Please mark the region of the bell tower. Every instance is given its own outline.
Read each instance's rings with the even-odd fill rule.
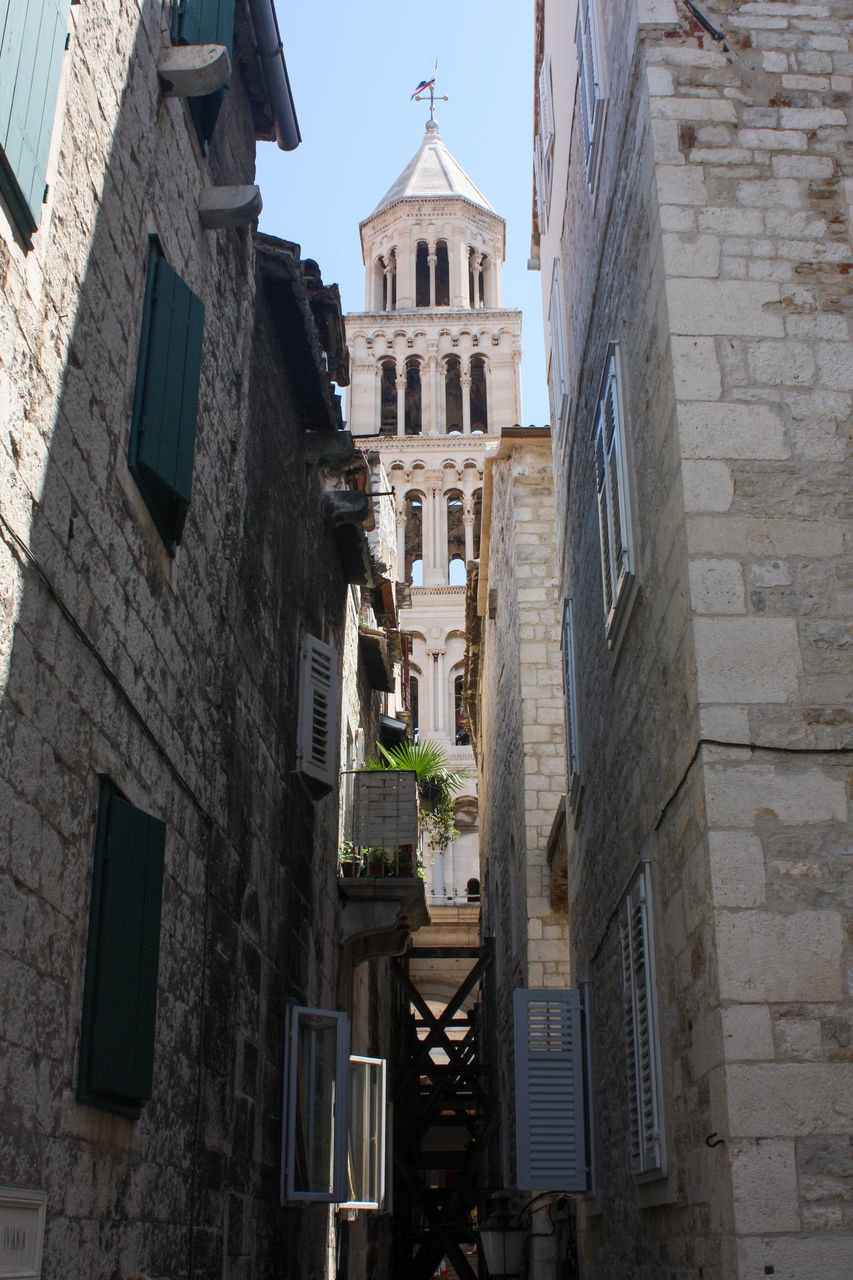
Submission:
[[[466,564],[479,556],[484,458],[498,446],[501,429],[520,423],[521,312],[502,306],[501,272],[505,254],[505,223],[447,149],[436,121],[430,120],[418,151],[360,228],[365,274],[365,310],[345,317],[351,360],[347,424],[355,437],[375,437],[370,446],[379,450],[395,494],[399,578],[411,586],[411,607],[401,610],[400,626],[411,635],[410,690],[412,721],[418,737],[440,743],[454,767],[469,771],[456,807],[459,836],[431,866],[427,897],[432,907],[465,903],[479,894],[479,870],[476,774],[462,709]]]

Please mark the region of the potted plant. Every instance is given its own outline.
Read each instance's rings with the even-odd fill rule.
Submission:
[[[368,770],[400,769],[415,773],[421,802],[418,821],[420,834],[430,854],[441,853],[449,842],[458,835],[454,819],[454,796],[461,787],[466,776],[466,771],[451,769],[443,749],[436,743],[429,741],[409,742],[388,749],[377,743],[377,755],[365,760],[363,767]]]

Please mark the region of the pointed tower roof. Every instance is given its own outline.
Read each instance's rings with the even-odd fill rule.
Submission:
[[[426,126],[426,133],[418,151],[369,216],[373,217],[384,209],[401,200],[412,198],[459,196],[494,213],[494,209],[450,153],[441,138],[438,124],[431,120]]]

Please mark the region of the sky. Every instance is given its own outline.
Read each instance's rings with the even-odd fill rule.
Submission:
[[[358,229],[419,148],[429,116],[428,103],[410,101],[419,81],[431,78],[438,59],[436,91],[450,100],[435,104],[443,142],[507,224],[507,246],[503,274],[503,303],[523,310],[523,424],[541,426],[549,419],[544,365],[539,272],[527,271],[531,234],[533,70],[533,0],[431,0],[428,5],[370,0],[276,0],[278,20],[303,143],[292,153],[281,152],[274,144],[259,144],[257,175],[264,203],[260,230],[300,243],[303,256],[318,261],[325,283],[339,283],[344,312],[364,308],[364,273]]]

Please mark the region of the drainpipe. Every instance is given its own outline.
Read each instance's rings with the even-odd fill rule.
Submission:
[[[277,20],[272,0],[248,0],[256,36],[257,48],[275,128],[276,138],[279,148],[289,151],[295,149],[301,141]]]

